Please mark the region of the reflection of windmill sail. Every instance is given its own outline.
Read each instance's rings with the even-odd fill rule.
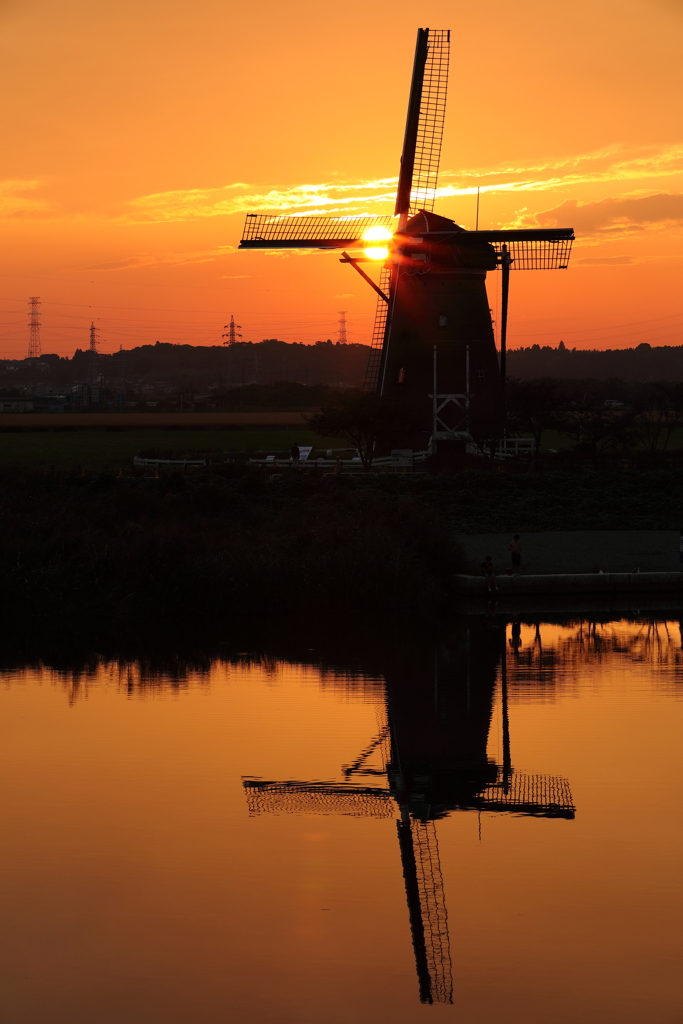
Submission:
[[[309,782],[293,780],[277,781],[247,778],[243,780],[250,815],[273,813],[337,814],[358,817],[389,818],[395,814],[394,793],[388,789],[321,782]],[[568,780],[559,776],[529,775],[513,772],[510,780],[506,781],[502,770],[497,780],[477,794],[449,805],[448,812],[473,810],[515,813],[528,816],[574,819],[575,812]]]
[[[424,1003],[452,1003],[452,967],[443,881],[438,850],[438,844],[434,822],[422,822],[409,819],[397,822],[398,835],[420,994],[420,1001]]]
[[[452,966],[447,913],[435,822],[411,817],[406,810],[396,823],[421,1003],[452,1003]],[[249,815],[290,813],[324,815],[332,814],[356,817],[390,818],[395,814],[394,794],[391,790],[336,783],[243,779]],[[513,773],[511,778],[501,770],[498,779],[468,801],[452,806],[448,810],[486,810],[544,817],[573,818],[575,811],[567,780],[559,777],[529,776]]]
[[[256,779],[243,779],[250,816],[265,813],[280,813],[332,814],[366,817],[388,818],[393,816],[394,810],[390,791],[379,788],[346,786],[328,783],[301,782],[292,780],[279,782]]]
[[[342,771],[345,782],[243,779],[250,816],[283,813],[388,818],[398,813],[397,832],[421,1002],[452,1003],[451,961],[446,906],[435,822],[455,812],[476,810],[546,818],[574,819],[575,812],[568,781],[559,777],[520,774],[513,769],[510,753],[506,672],[502,672],[503,764],[496,763],[488,756],[489,734],[501,653],[505,651],[505,635],[469,629],[436,649],[413,647],[387,652],[383,666],[388,698],[378,717],[378,733]]]

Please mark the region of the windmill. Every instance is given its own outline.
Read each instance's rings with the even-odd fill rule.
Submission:
[[[574,234],[571,228],[466,231],[450,219],[434,213],[446,103],[451,33],[447,30],[418,29],[394,216],[347,217],[247,215],[240,249],[342,249],[341,261],[353,267],[377,293],[377,306],[365,387],[423,409],[425,425],[430,424],[432,449],[440,442],[463,442],[469,437],[500,437],[503,425],[508,303],[510,270],[567,269]],[[485,280],[499,266],[503,275],[499,364]],[[380,282],[376,284],[359,264],[373,260],[381,262]],[[351,255],[350,250],[364,249],[365,255]]]
[[[386,666],[386,704],[378,735],[343,772],[345,782],[269,781],[250,777],[243,780],[250,815],[273,813],[337,814],[395,819],[420,997],[422,1003],[450,1003],[454,1001],[448,920],[435,822],[456,811],[476,810],[550,818],[573,819],[575,811],[568,782],[561,777],[524,775],[513,770],[510,753],[505,645],[492,644],[489,630],[480,635],[467,632],[456,646],[443,645],[436,653],[402,653]],[[486,755],[501,653],[502,764],[495,763]],[[379,751],[381,764],[372,768],[372,757]],[[384,778],[385,786],[373,784]]]

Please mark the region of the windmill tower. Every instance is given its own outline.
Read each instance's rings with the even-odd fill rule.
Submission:
[[[492,644],[489,630],[453,646],[445,645],[434,655],[396,653],[385,667],[386,689],[385,717],[377,736],[353,762],[342,769],[345,782],[269,781],[251,777],[242,779],[250,814],[275,813],[337,814],[395,819],[420,999],[422,1003],[453,1003],[453,987],[448,918],[436,827],[437,822],[452,813],[472,810],[571,820],[576,815],[568,781],[562,777],[520,774],[513,769],[510,753],[505,636],[500,645]],[[500,683],[502,764],[495,763],[486,755],[497,679]],[[375,768],[371,760],[379,752],[380,764]]]
[[[29,298],[29,339],[28,354],[27,358],[32,359],[40,358],[41,354],[40,329],[40,312],[39,308],[41,304],[39,296],[33,296]]]
[[[249,213],[240,245],[241,249],[341,249],[343,263],[351,265],[378,295],[365,389],[403,400],[421,411],[433,450],[439,443],[500,436],[504,419],[507,318],[510,270],[566,269],[574,236],[572,228],[467,231],[451,220],[434,213],[446,103],[451,33],[447,30],[418,29],[394,217],[369,216],[356,218],[288,217]],[[486,275],[499,267],[502,275],[502,303],[499,364],[486,287]],[[377,284],[359,264],[373,261],[381,265]]]

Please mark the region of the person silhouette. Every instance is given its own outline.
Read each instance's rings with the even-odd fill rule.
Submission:
[[[521,557],[522,545],[519,534],[515,534],[508,548],[511,554],[511,560],[513,572],[514,574],[518,574],[521,566]]]
[[[498,591],[497,579],[493,567],[491,555],[487,555],[484,561],[481,565],[481,570],[485,578],[488,592],[492,592],[494,589]]]

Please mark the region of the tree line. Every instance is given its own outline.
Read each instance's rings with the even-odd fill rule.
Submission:
[[[539,450],[546,434],[552,430],[565,435],[579,451],[602,453],[629,450],[665,451],[674,446],[676,432],[683,424],[683,381],[638,382],[619,380],[570,380],[548,377],[530,380],[508,379],[506,390],[507,422],[509,433],[533,437]]]

